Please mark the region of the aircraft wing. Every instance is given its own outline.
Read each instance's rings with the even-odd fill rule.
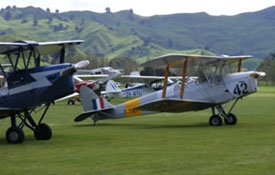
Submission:
[[[38,50],[41,56],[49,55],[50,54],[60,51],[64,48],[72,47],[81,43],[85,41],[81,40],[69,40],[67,41],[63,41],[45,42],[38,42],[40,43],[33,41],[25,41],[7,42],[0,42],[0,54],[5,54],[13,52],[18,50],[21,48],[28,50],[31,47],[36,47]]]
[[[90,78],[94,79],[105,78],[109,76],[107,75],[96,75],[82,74],[75,74],[76,77],[83,78]]]
[[[22,47],[26,46],[26,45],[25,43],[21,43],[5,42],[0,42],[0,54],[5,54],[9,52],[11,52],[17,50]]]
[[[161,56],[144,63],[139,66],[148,67],[163,67],[167,65],[171,66],[172,67],[182,67],[182,66],[187,58],[192,64],[193,61],[193,65],[202,64],[210,64],[218,61],[227,60],[230,64],[239,61],[241,58],[241,60],[246,59],[251,57],[250,55],[230,56],[223,55],[219,56],[213,56],[199,55],[179,54],[168,54]]]
[[[130,83],[139,83],[147,85],[149,87],[154,83],[161,83],[166,78],[163,76],[152,76],[134,75],[122,75],[119,77],[114,78],[114,80],[118,82]],[[177,82],[175,81],[182,80],[182,77],[180,76],[168,76],[169,82],[170,83]]]
[[[17,112],[20,112],[24,110],[17,108],[6,108],[2,107],[1,109],[0,107],[0,119],[3,119],[9,117],[13,114]]]
[[[46,42],[39,42],[37,48],[39,52],[42,56],[48,55],[56,52],[61,51],[61,49],[65,48],[72,47],[79,44],[85,42],[82,40],[70,40],[66,41],[62,41]]]
[[[164,76],[151,76],[135,75],[123,75],[117,78],[114,79],[118,81],[137,82],[150,82],[156,80],[164,80]],[[182,78],[181,76],[168,76],[169,79],[174,80],[178,80]]]
[[[104,119],[111,118],[113,117],[109,114],[108,113],[114,109],[112,108],[104,108],[106,109],[94,110],[86,111],[77,116],[74,120],[75,122],[79,122],[84,120],[94,115],[99,114],[100,119]]]
[[[79,95],[80,94],[76,92],[72,94],[71,94],[56,100],[54,101],[57,102],[61,101],[75,97]]]
[[[140,110],[152,111],[167,112],[178,112],[195,111],[205,109],[216,105],[213,103],[198,101],[188,100],[170,99],[164,98],[166,99],[157,100],[152,102],[146,103],[135,108],[135,109]]]

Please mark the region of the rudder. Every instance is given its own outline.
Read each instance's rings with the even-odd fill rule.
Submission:
[[[118,86],[113,80],[109,80],[106,85],[106,89],[105,87],[106,93],[118,92],[122,91],[121,90]]]
[[[86,86],[82,86],[80,89],[80,95],[82,103],[82,104],[84,111],[100,110],[103,109],[113,107],[113,105],[111,104],[106,100],[102,97],[98,97],[96,93],[92,90]]]

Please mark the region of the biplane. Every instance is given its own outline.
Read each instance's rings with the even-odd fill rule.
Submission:
[[[0,42],[0,56],[1,60],[0,69],[6,85],[0,88],[0,119],[10,118],[11,126],[6,133],[6,140],[10,143],[22,143],[25,138],[23,128],[25,126],[34,132],[34,137],[38,140],[49,140],[52,136],[51,128],[46,124],[42,122],[51,104],[57,99],[70,94],[74,92],[73,75],[76,69],[85,67],[90,61],[81,61],[75,64],[64,63],[65,57],[65,52],[66,48],[70,48],[83,42],[82,40],[72,40],[70,41],[42,42],[28,41],[4,42]],[[59,52],[59,62],[56,64],[47,64],[43,62],[44,57]],[[33,112],[38,108],[44,111],[38,121],[35,121],[34,117],[32,117]],[[7,63],[11,65],[8,67],[3,66]]]
[[[124,117],[130,117],[161,112],[176,113],[191,111],[197,111],[209,108],[213,111],[209,119],[209,124],[213,126],[219,126],[223,124],[223,118],[225,124],[234,125],[237,123],[237,117],[232,111],[238,100],[257,91],[257,78],[266,74],[263,72],[250,71],[244,72],[241,71],[242,65],[242,61],[251,57],[250,55],[238,56],[225,56],[227,55],[217,56],[187,55],[182,54],[170,54],[161,56],[140,65],[142,66],[158,68],[163,67],[165,70],[165,79],[163,89],[138,98],[133,99],[121,104],[114,106],[103,98],[98,96],[91,90],[83,86],[80,91],[84,112],[76,117],[74,121],[78,122],[91,117],[95,122],[102,119],[114,119]],[[178,68],[182,78],[181,82],[168,86],[168,73],[170,68]],[[228,111],[227,108],[232,100],[233,103]],[[191,79],[186,77],[192,77]]]

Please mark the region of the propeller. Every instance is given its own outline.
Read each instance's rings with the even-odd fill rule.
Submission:
[[[266,73],[264,72],[258,72],[256,71],[252,73],[251,72],[250,76],[256,78],[266,76]]]
[[[76,72],[77,69],[80,69],[85,67],[89,64],[89,60],[83,60],[77,63],[72,65],[72,67],[70,67],[61,71],[60,75],[63,76],[69,75],[70,74],[74,74],[72,73]]]
[[[75,69],[79,69],[84,68],[89,65],[90,61],[89,63],[89,60],[83,60],[79,62],[74,65]]]

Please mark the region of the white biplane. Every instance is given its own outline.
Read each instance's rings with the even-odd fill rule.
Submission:
[[[159,57],[143,64],[140,66],[157,68],[161,67],[165,68],[165,78],[163,89],[129,101],[119,105],[114,106],[101,97],[98,97],[93,91],[86,87],[81,87],[80,93],[84,112],[75,118],[75,121],[78,122],[91,117],[95,122],[102,119],[112,119],[150,114],[161,112],[169,112],[174,113],[203,110],[208,108],[212,108],[212,114],[209,120],[209,124],[213,126],[219,126],[223,124],[222,117],[224,118],[224,122],[229,125],[235,125],[237,122],[237,118],[232,111],[238,100],[257,91],[257,78],[265,75],[265,73],[253,71],[241,72],[242,60],[252,57],[248,55],[240,56],[208,56],[196,55],[174,54],[167,54]],[[182,79],[181,83],[176,83],[167,87],[168,81],[168,76],[169,68],[180,68],[182,73]],[[231,107],[226,112],[225,107],[229,101],[234,101]],[[234,72],[232,66],[234,62],[236,64]],[[190,79],[186,77],[197,77]]]

